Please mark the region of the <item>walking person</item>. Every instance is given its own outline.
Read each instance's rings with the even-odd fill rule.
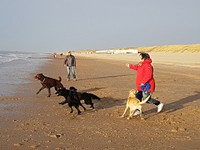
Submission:
[[[71,51],[68,51],[66,56],[64,60],[64,66],[66,66],[67,72],[67,80],[70,81],[70,74],[72,73],[73,78],[76,82],[77,81],[76,74],[76,60],[75,56],[71,54]]]
[[[153,66],[151,65],[152,61],[148,53],[141,52],[140,54],[139,52],[140,61],[139,63],[135,65],[131,64],[127,64],[125,65],[129,68],[137,71],[136,78],[136,85],[138,92],[137,97],[141,102],[142,98],[144,99],[150,95],[152,96],[153,92],[155,92],[155,82],[153,72]],[[164,104],[157,100],[150,97],[148,101],[146,102],[153,104],[157,106],[157,112],[158,112],[162,111]],[[133,114],[135,115],[139,114],[139,110],[138,110]]]

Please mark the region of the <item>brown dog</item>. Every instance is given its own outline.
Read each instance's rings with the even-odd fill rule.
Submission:
[[[58,88],[63,88],[63,86],[61,82],[61,77],[59,77],[59,80],[44,76],[41,72],[40,74],[38,74],[34,77],[36,80],[40,80],[40,81],[42,85],[42,86],[36,94],[39,94],[40,91],[46,88],[48,89],[48,94],[49,92],[48,97],[52,96],[51,95],[51,93],[50,88],[54,87],[57,92]]]
[[[138,91],[134,89],[132,89],[131,91],[130,89],[129,95],[127,101],[125,110],[121,117],[124,117],[129,107],[130,111],[130,113],[128,118],[126,119],[131,119],[133,115],[133,113],[137,110],[141,111],[140,112],[140,116],[142,119],[142,104],[146,103],[150,97],[150,95],[144,100],[140,102],[139,99],[136,98],[136,95]]]

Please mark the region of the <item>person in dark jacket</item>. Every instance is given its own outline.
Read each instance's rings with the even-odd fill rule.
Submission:
[[[135,65],[131,64],[127,64],[125,65],[129,68],[137,71],[136,78],[136,85],[138,92],[139,90],[137,97],[140,100],[144,99],[150,95],[152,95],[155,90],[155,82],[153,74],[153,66],[151,65],[152,61],[152,60],[149,55],[149,54],[142,52],[140,53],[139,54],[140,58],[140,62],[139,63]],[[149,103],[153,104],[157,106],[157,112],[160,112],[163,108],[164,104],[157,100],[150,97],[147,103]],[[140,112],[136,111],[134,115],[136,115]]]
[[[70,73],[72,73],[74,81],[75,80],[76,81],[77,80],[76,75],[76,57],[75,59],[74,55],[71,54],[71,51],[68,51],[66,56],[64,60],[64,66],[66,66],[67,72],[67,80],[70,81]]]

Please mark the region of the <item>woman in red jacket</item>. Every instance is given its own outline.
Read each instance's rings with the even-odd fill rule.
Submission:
[[[140,58],[140,62],[138,64],[134,65],[130,64],[126,64],[127,68],[128,66],[129,68],[137,71],[136,80],[136,85],[138,92],[139,90],[137,97],[140,100],[144,99],[150,95],[152,95],[155,90],[155,82],[153,74],[153,66],[151,65],[152,61],[152,60],[149,55],[150,54],[145,53],[141,52],[143,53],[139,53]],[[159,101],[154,99],[150,97],[150,98],[147,102],[147,103],[151,103],[157,106],[157,112],[160,112],[162,109],[164,104]],[[140,113],[136,111],[134,115],[138,115],[136,114]]]

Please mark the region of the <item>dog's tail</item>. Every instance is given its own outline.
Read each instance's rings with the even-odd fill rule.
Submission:
[[[58,78],[60,79],[57,81],[61,82],[61,80],[62,80],[60,76]]]
[[[90,93],[91,98],[94,99],[100,100],[100,98],[99,97],[95,95]]]
[[[141,101],[139,104],[143,104],[147,102],[151,96],[150,94],[146,99]]]

